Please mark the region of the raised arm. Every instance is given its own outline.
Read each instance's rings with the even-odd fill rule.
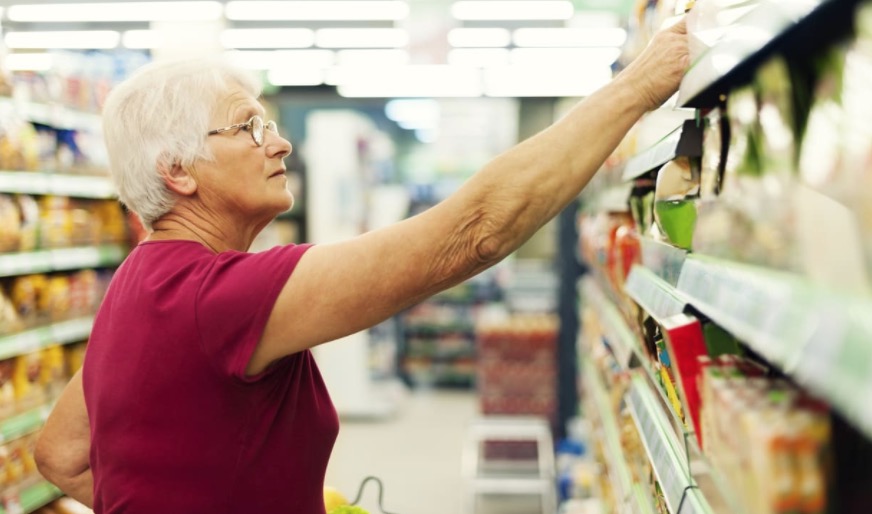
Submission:
[[[465,280],[506,257],[576,197],[637,120],[647,111],[658,107],[675,92],[688,63],[685,25],[683,21],[657,35],[644,53],[608,85],[579,103],[569,114],[549,128],[495,158],[449,198],[420,215],[384,229],[374,231],[345,242],[313,247],[303,258],[281,292],[247,371],[255,374],[277,358],[362,330],[437,292]]]
[[[35,455],[36,462],[40,473],[59,488],[66,494],[89,507],[93,506],[93,477],[89,463],[90,445],[90,427],[84,399],[81,370],[73,377],[62,393],[55,407],[47,420],[38,440]]]

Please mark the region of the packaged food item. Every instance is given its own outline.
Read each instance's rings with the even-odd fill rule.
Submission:
[[[15,390],[13,385],[14,359],[7,359],[0,362],[0,419],[6,419],[14,414],[16,409],[16,403]]]
[[[43,275],[27,275],[15,278],[12,283],[11,298],[19,317],[23,323],[30,326],[37,324],[42,321],[45,306],[41,305],[47,283],[47,278]]]
[[[664,241],[680,248],[689,249],[691,245],[696,219],[696,208],[695,201],[699,194],[699,166],[697,160],[686,157],[678,157],[661,167],[657,174],[654,196],[654,219],[659,229],[658,233]]]
[[[17,195],[16,199],[20,213],[20,233],[19,250],[23,252],[33,251],[38,247],[39,241],[40,213],[38,204],[34,197],[27,195]]]
[[[18,484],[26,478],[25,469],[25,463],[26,459],[24,454],[26,450],[20,438],[6,443],[8,454],[6,469],[7,479],[10,485]]]
[[[100,301],[100,296],[97,272],[89,269],[80,271],[70,276],[70,314],[76,316],[90,314],[96,311]]]
[[[21,229],[21,224],[20,217],[16,203],[12,197],[4,194],[0,194],[0,252],[12,252],[17,251],[20,245]]]
[[[70,279],[65,275],[53,275],[48,280],[45,292],[41,297],[40,309],[47,314],[51,321],[61,321],[69,318],[71,310],[71,296]]]
[[[13,383],[18,410],[27,410],[45,403],[46,397],[44,390],[40,381],[42,374],[42,357],[40,352],[33,352],[15,358],[15,363],[13,373]]]
[[[49,399],[53,400],[58,398],[63,390],[67,382],[67,376],[64,349],[59,345],[52,345],[42,350],[42,360],[40,381]]]
[[[87,344],[86,342],[81,342],[83,343],[70,344],[63,347],[65,355],[66,369],[70,376],[76,373],[82,367],[84,360],[85,352]]]
[[[13,302],[0,287],[0,335],[5,335],[17,332],[24,328],[24,324]]]
[[[41,242],[42,247],[49,248],[60,248],[72,246],[73,232],[73,220],[69,198],[65,197],[47,195],[42,197],[41,206],[42,219]]]

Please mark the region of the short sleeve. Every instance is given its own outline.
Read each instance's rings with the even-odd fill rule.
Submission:
[[[250,377],[246,375],[246,368],[257,345],[260,340],[277,297],[303,255],[311,245],[288,245],[257,253],[225,252],[218,255],[200,285],[195,302],[196,321],[204,353],[220,374],[236,378],[246,382],[254,382],[263,377],[266,373]]]

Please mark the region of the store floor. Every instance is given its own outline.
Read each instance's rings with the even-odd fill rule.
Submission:
[[[326,483],[340,489],[352,500],[364,478],[370,475],[378,476],[384,483],[384,508],[392,514],[462,514],[462,501],[461,454],[466,427],[478,414],[477,398],[473,392],[430,390],[409,393],[401,400],[397,415],[385,420],[342,420],[340,431],[327,473]],[[478,499],[476,514],[541,514],[538,498],[489,496]],[[369,483],[360,504],[372,514],[378,514],[376,486]]]

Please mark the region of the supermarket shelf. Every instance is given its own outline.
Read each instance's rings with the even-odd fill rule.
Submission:
[[[11,110],[26,120],[59,129],[72,130],[88,130],[98,132],[102,131],[102,120],[100,115],[76,110],[59,105],[25,101],[20,101],[9,98],[0,98],[0,109]]]
[[[683,124],[653,146],[628,160],[624,168],[622,177],[625,181],[634,179],[659,167],[679,156],[698,157],[702,156],[702,129],[696,126],[696,120],[685,120]]]
[[[669,512],[673,514],[712,514],[712,510],[692,479],[687,461],[682,452],[682,444],[675,435],[644,375],[633,374],[630,389],[627,395],[627,401],[632,415],[661,488],[664,494]]]
[[[685,260],[688,254],[687,250],[681,249],[660,241],[645,237],[640,237],[641,256],[643,265],[669,284],[673,285],[677,285],[678,279]]]
[[[86,316],[24,331],[14,334],[0,337],[0,360],[36,351],[54,344],[64,344],[84,340],[88,338],[94,322],[94,316]]]
[[[0,514],[27,514],[31,513],[64,495],[57,487],[45,480],[41,480],[29,486],[25,487],[16,495],[12,495],[4,498],[3,506],[0,509]]]
[[[816,394],[823,397],[867,436],[872,437],[872,410],[867,402],[872,388],[872,300],[864,297],[847,297],[817,288],[793,275],[699,256],[690,256],[685,263],[678,285],[679,289],[697,310],[741,340],[756,352]]]
[[[682,81],[678,102],[683,107],[705,108],[717,105],[721,96],[734,88],[751,82],[758,67],[776,54],[804,59],[830,44],[848,37],[853,31],[853,13],[860,0],[823,0],[819,2],[787,2],[772,0],[763,0],[760,5],[727,29],[722,39],[695,62]]]
[[[414,350],[407,352],[403,357],[416,360],[430,360],[438,362],[449,362],[455,360],[465,359],[467,360],[476,358],[476,353],[474,349],[466,349],[468,350],[448,351],[420,351]]]
[[[37,430],[43,426],[52,408],[52,405],[44,405],[22,413],[0,422],[0,444],[16,439],[33,432]]]
[[[405,325],[404,330],[406,333],[431,334],[458,333],[466,334],[474,336],[475,328],[473,325],[465,324],[449,324],[427,323],[416,323]]]
[[[627,369],[634,352],[641,359],[640,340],[633,332],[613,302],[605,296],[602,290],[592,278],[589,276],[581,280],[582,305],[589,305],[596,311],[601,322],[610,348],[619,366],[623,369]]]
[[[625,290],[627,294],[657,321],[662,321],[675,315],[683,313],[688,304],[686,297],[679,291],[647,268],[638,265],[633,267],[625,285]]]
[[[622,513],[628,508],[630,512],[637,514],[650,514],[651,510],[650,504],[647,500],[640,497],[634,487],[633,481],[621,448],[617,422],[607,400],[608,396],[606,388],[601,379],[598,371],[589,360],[585,359],[582,362],[582,376],[587,385],[586,389],[592,396],[593,402],[602,425],[604,445],[608,468],[608,475],[612,483],[612,487],[616,493],[623,507]]]
[[[93,246],[62,249],[43,250],[6,254],[0,254],[0,277],[5,277],[48,272],[113,266],[121,263],[127,254],[124,245],[110,244],[109,245]]]
[[[13,171],[0,170],[0,191],[8,193],[14,193],[40,195],[56,195],[96,199],[108,199],[116,197],[115,188],[108,177],[65,174],[47,172]]]

